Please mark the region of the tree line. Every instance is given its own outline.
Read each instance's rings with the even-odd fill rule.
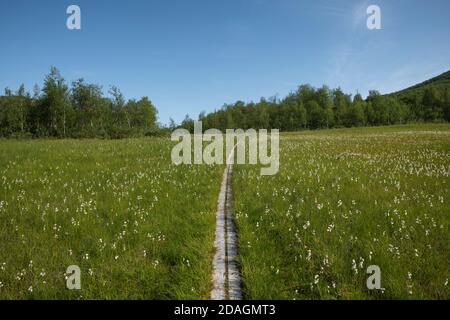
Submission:
[[[201,112],[197,120],[203,121],[203,129],[216,128],[222,130],[229,128],[279,129],[283,131],[342,127],[387,125],[411,122],[423,122],[450,121],[450,99],[449,72],[435,79],[441,81],[439,86],[428,82],[411,90],[407,89],[398,93],[383,95],[376,91],[371,91],[365,100],[359,93],[354,96],[344,93],[340,88],[331,89],[326,86],[315,88],[309,85],[302,85],[282,99],[274,97],[268,99],[262,98],[257,102],[236,101],[208,114]],[[22,84],[15,92],[7,88],[4,96],[0,96],[0,137],[66,137],[79,138],[88,137],[119,138],[149,135],[166,135],[176,128],[181,127],[193,132],[194,120],[187,115],[179,125],[172,120],[168,128],[157,124],[157,110],[148,97],[126,100],[120,90],[113,86],[108,90],[109,95],[105,96],[100,85],[86,83],[82,78],[72,82],[70,88],[56,67],[51,67],[50,72],[45,77],[42,90],[36,85],[32,94],[28,93]]]
[[[6,87],[5,95],[0,97],[0,136],[7,137],[70,137],[74,138],[91,137],[117,138],[157,134],[159,129],[157,122],[157,110],[148,97],[144,97],[139,100],[131,99],[126,101],[120,90],[114,86],[110,88],[108,98],[103,93],[101,86],[94,84],[90,84],[81,79],[72,82],[70,88],[56,67],[51,67],[49,74],[45,76],[42,91],[36,84],[32,94],[25,91],[23,84],[14,92]]]
[[[229,128],[239,128],[246,129],[250,128],[261,129],[275,128],[284,131],[293,131],[305,129],[313,129],[342,127],[387,125],[417,122],[450,121],[450,87],[436,87],[430,86],[422,90],[417,90],[412,94],[399,96],[395,94],[383,95],[376,91],[371,91],[365,100],[359,93],[354,96],[344,93],[340,88],[331,89],[326,86],[315,88],[309,85],[302,85],[294,92],[280,100],[274,97],[269,99],[261,98],[259,102],[248,102],[238,101],[233,104],[226,104],[220,109],[208,114],[202,112],[199,116],[204,129],[215,128],[222,130]],[[187,115],[180,127],[193,131],[194,121]]]

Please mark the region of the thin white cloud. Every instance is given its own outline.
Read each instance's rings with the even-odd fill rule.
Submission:
[[[367,18],[367,13],[366,11],[370,4],[371,5],[373,1],[366,0],[361,3],[354,6],[352,13],[352,25],[353,29],[355,29],[362,26],[365,22]]]

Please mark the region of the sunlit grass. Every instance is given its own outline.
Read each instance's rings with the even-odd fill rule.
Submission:
[[[237,166],[234,175],[234,204],[239,236],[239,247],[245,298],[253,299],[403,299],[416,298],[449,299],[450,253],[450,207],[449,203],[450,173],[450,125],[411,125],[388,128],[365,128],[293,133],[282,135],[280,147],[280,172],[274,176],[260,176],[256,166]],[[366,270],[369,265],[377,265],[381,268],[382,290],[368,290],[366,286]]]
[[[363,299],[418,298],[449,299],[450,206],[448,201],[450,182],[450,126],[441,124],[310,131],[282,134],[280,148],[280,172],[274,176],[261,176],[258,166],[236,165],[233,180],[234,205],[237,224],[244,297],[251,299]],[[88,140],[58,140],[0,141],[0,299],[115,299],[197,299],[208,298],[211,282],[216,202],[224,166],[190,165],[173,166],[170,157],[172,143],[167,139],[131,139],[116,141]],[[66,289],[65,272],[67,267],[74,264],[81,267],[82,291]],[[366,287],[368,265],[377,265],[381,267],[383,291],[370,291]]]
[[[0,141],[0,299],[48,299],[59,298],[108,299],[117,298],[134,299],[207,298],[209,293],[215,222],[216,201],[223,169],[219,166],[174,166],[170,160],[171,142],[167,139],[131,139],[118,141],[82,140]],[[78,265],[81,269],[82,289],[70,291],[66,287],[65,272],[68,265]]]

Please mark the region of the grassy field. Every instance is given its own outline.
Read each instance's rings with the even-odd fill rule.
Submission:
[[[233,187],[239,239],[240,261],[242,270],[244,298],[252,299],[450,299],[450,201],[450,125],[410,125],[388,127],[315,131],[283,134],[280,143],[280,172],[274,176],[260,176],[258,167],[245,165],[236,166]],[[366,267],[377,264],[381,270],[381,283],[383,290],[367,290],[366,285]]]
[[[0,299],[79,299],[105,299],[119,298],[134,299],[207,298],[209,293],[215,222],[216,201],[222,175],[223,167],[197,166],[173,166],[170,159],[171,143],[166,139],[139,139],[118,141],[80,140],[0,141]],[[69,265],[78,265],[81,269],[81,291],[66,289],[65,271]]]
[[[233,180],[233,190],[244,298],[251,299],[450,299],[450,202],[450,125],[411,125],[373,128],[339,129],[282,134],[280,144],[280,172],[274,176],[260,176],[259,166],[236,165]],[[109,140],[60,140],[0,141],[0,299],[207,299],[211,288],[211,279],[216,203],[224,166],[187,165],[173,166],[170,157],[172,143],[167,139]],[[66,289],[65,271],[70,264],[81,267],[82,291]],[[366,269],[370,264],[381,267],[381,283],[384,290],[368,290]]]

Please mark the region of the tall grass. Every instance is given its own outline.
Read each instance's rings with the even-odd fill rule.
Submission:
[[[290,134],[282,136],[280,148],[280,172],[274,176],[260,176],[258,167],[245,165],[236,167],[234,177],[234,205],[239,235],[239,247],[245,298],[253,299],[449,299],[450,253],[450,125],[412,125],[384,130],[380,128],[348,129]],[[378,265],[381,270],[381,282],[383,290],[369,290],[366,286],[368,265]]]
[[[213,253],[216,202],[223,168],[208,166],[174,166],[170,160],[171,142],[167,139],[132,139],[116,141],[86,140],[82,141],[70,140],[0,141],[0,299],[7,299],[188,299],[208,298],[210,287],[211,261]],[[66,288],[65,272],[68,265],[78,265],[81,269],[82,290],[70,290]]]

